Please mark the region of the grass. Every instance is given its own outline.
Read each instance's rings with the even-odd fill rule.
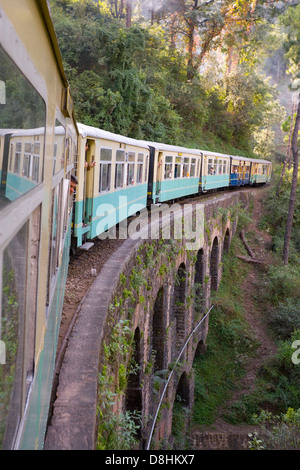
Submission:
[[[249,331],[244,319],[242,282],[249,268],[242,262],[236,258],[235,253],[244,251],[240,241],[237,236],[232,240],[230,251],[223,259],[223,275],[219,289],[212,300],[215,306],[211,313],[207,343],[207,350],[206,354],[195,359],[194,363],[195,375],[195,399],[193,411],[193,425],[210,425],[214,423],[219,408],[224,406],[231,394],[236,388],[236,384],[243,375],[245,371],[244,365],[248,358],[255,354],[257,343]]]

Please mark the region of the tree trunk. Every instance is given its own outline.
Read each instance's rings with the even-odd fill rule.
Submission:
[[[131,27],[132,8],[132,0],[127,0],[126,3],[126,27],[129,28]]]
[[[277,189],[276,194],[277,198],[278,196],[279,198],[280,194],[281,187],[285,173],[286,166],[289,161],[289,170],[291,166],[291,157],[292,149],[291,147],[292,143],[293,129],[295,114],[297,110],[297,105],[293,100],[293,104],[291,116],[291,123],[290,127],[289,134],[288,144],[286,157],[283,164],[281,175]]]
[[[292,141],[293,168],[292,183],[291,188],[289,208],[287,221],[284,241],[283,258],[284,264],[287,265],[288,263],[289,252],[290,242],[293,220],[295,204],[296,196],[297,183],[299,162],[298,157],[298,133],[300,125],[300,98],[298,103],[296,119],[295,120],[295,124]]]

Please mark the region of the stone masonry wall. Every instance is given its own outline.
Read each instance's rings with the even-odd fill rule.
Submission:
[[[248,197],[246,192],[234,192],[204,203],[204,238],[196,250],[186,250],[186,239],[128,239],[105,265],[86,296],[69,342],[61,372],[51,424],[48,428],[45,449],[89,449],[102,448],[110,426],[115,422],[115,418],[125,413],[141,413],[140,427],[136,433],[141,448],[147,448],[151,434],[151,448],[156,447],[171,439],[173,405],[179,399],[187,409],[192,409],[194,383],[192,366],[195,354],[203,353],[209,324],[209,316],[203,321],[182,352],[185,342],[210,306],[210,288],[217,289],[221,278],[221,265],[224,242],[228,245],[235,231],[238,204],[247,205]],[[153,423],[166,382],[172,376],[161,404],[154,429]],[[182,354],[176,368],[174,364],[181,350]]]

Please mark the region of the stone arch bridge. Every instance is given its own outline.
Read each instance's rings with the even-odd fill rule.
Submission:
[[[239,208],[249,206],[250,191],[243,190],[223,195],[197,205],[199,212],[193,207],[191,225],[193,238],[187,241],[186,237],[174,237],[176,230],[187,219],[182,212],[171,218],[169,238],[162,222],[157,222],[155,230],[146,236],[130,236],[108,261],[94,282],[83,302],[67,348],[60,374],[57,395],[45,441],[45,449],[96,449],[104,445],[101,438],[110,426],[117,425],[117,418],[129,411],[133,417],[138,414],[140,426],[136,432],[141,449],[154,448],[163,441],[167,444],[172,438],[172,410],[179,400],[188,409],[192,409],[194,381],[192,364],[196,355],[204,352],[209,323],[210,291],[218,289],[222,273],[222,258],[235,232]],[[140,227],[144,224],[141,218]]]

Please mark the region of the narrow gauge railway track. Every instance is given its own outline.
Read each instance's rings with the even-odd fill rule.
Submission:
[[[64,302],[57,349],[51,403],[49,415],[50,420],[52,412],[52,407],[56,397],[56,392],[59,381],[59,375],[68,343],[70,337],[82,304],[87,293],[95,278],[101,271],[105,263],[124,242],[126,240],[118,238],[118,228],[115,239],[108,238],[103,240],[96,237],[93,241],[94,245],[88,252],[81,249],[77,249],[75,254],[71,257],[69,267],[65,291]],[[232,193],[233,189],[226,189],[221,191],[199,195],[200,196],[186,198],[176,201],[177,204],[182,205],[187,203],[192,204],[201,203],[219,198],[226,194]],[[254,187],[244,187],[237,191],[251,191]],[[133,216],[128,219],[129,224],[135,217]],[[94,274],[90,273],[94,270]]]

